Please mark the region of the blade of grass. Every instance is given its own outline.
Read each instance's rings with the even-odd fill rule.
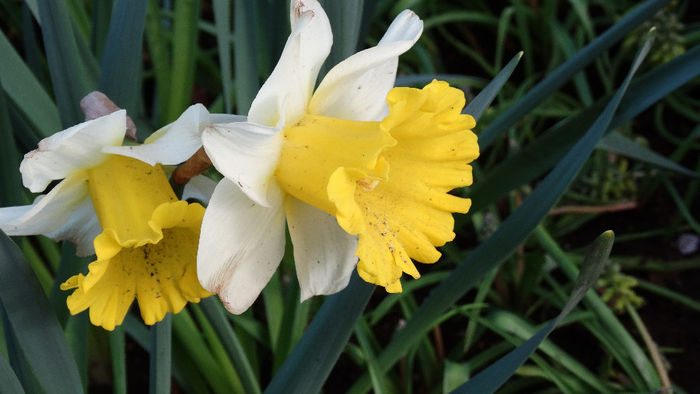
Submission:
[[[257,21],[257,28],[254,36],[257,43],[257,50],[254,54],[257,60],[259,75],[269,75],[276,63],[281,53],[289,34],[289,2],[286,0],[259,0],[255,2],[255,17],[254,21]]]
[[[278,271],[276,272],[263,290],[263,296],[265,307],[265,312],[268,330],[270,347],[276,355],[278,351],[278,342],[282,325],[284,313],[284,302],[280,280]]]
[[[213,0],[213,8],[216,29],[217,49],[223,91],[224,105],[224,113],[229,113],[233,110],[232,95],[232,77],[231,54],[231,47],[229,39],[231,32],[231,0]],[[246,36],[245,38],[251,39],[251,37]]]
[[[237,113],[242,114],[246,114],[259,88],[259,80],[257,70],[257,53],[258,48],[256,44],[257,32],[255,5],[251,2],[243,0],[234,0],[234,24],[235,36],[234,40],[235,50],[234,54],[235,74],[236,103]]]
[[[576,47],[572,39],[560,24],[555,21],[557,20],[552,20],[550,23],[552,31],[556,32],[555,37],[557,42],[568,59],[576,54]],[[589,106],[592,104],[593,100],[588,82],[584,73],[583,72],[579,72],[573,75],[573,80],[580,100],[584,105]]]
[[[155,1],[148,1],[145,28],[147,43],[152,64],[152,70],[154,75],[156,86],[156,105],[154,106],[155,118],[158,124],[163,124],[167,123],[165,119],[168,111],[168,101],[171,78],[170,79],[171,69],[170,60],[166,43],[163,23],[159,7],[159,2]]]
[[[87,393],[88,381],[88,327],[89,325],[88,312],[83,312],[77,315],[69,317],[64,329],[66,339],[72,351],[74,359],[78,367],[82,383],[82,390]]]
[[[452,11],[427,18],[424,22],[424,30],[426,31],[434,27],[443,25],[447,23],[459,22],[478,23],[495,26],[498,22],[498,19],[482,12],[468,11]]]
[[[598,147],[603,149],[623,155],[627,157],[651,164],[655,166],[677,172],[692,177],[700,177],[700,175],[649,149],[636,143],[630,139],[615,131],[611,131],[598,142]]]
[[[149,380],[149,394],[169,394],[171,390],[171,381],[172,345],[172,315],[168,312],[163,320],[152,326],[150,330],[150,345],[151,349],[150,353]]]
[[[480,118],[483,113],[490,105],[512,73],[522,57],[523,52],[520,52],[509,61],[509,62],[483,90],[470,102],[466,106],[462,112],[463,113],[472,115],[476,119]]]
[[[348,1],[344,1],[326,0],[321,2],[330,22],[334,39],[334,44],[328,57],[326,60],[325,67],[330,68],[351,55],[356,52],[362,21],[364,4],[364,0]]]
[[[42,387],[46,390],[55,393],[71,393],[82,392],[80,375],[60,327],[36,279],[30,272],[27,263],[17,248],[3,233],[0,237],[0,298],[7,314],[9,324],[16,336],[18,343],[25,355]],[[4,325],[6,330],[8,325]]]
[[[417,341],[440,319],[441,314],[469,290],[482,277],[512,254],[534,229],[556,202],[583,165],[609,125],[622,98],[626,92],[631,79],[649,50],[652,39],[647,39],[634,61],[624,81],[613,98],[588,131],[556,166],[550,173],[510,216],[504,221],[494,234],[472,252],[452,273],[447,279],[434,289],[402,330],[397,332],[378,358],[379,363],[383,371],[387,370],[403,356],[409,346]],[[368,388],[369,380],[365,374],[351,389],[352,393],[365,392]]]
[[[478,374],[452,393],[465,393],[469,392],[490,393],[496,391],[539,347],[546,354],[553,358],[559,364],[577,377],[581,383],[586,382],[585,390],[576,391],[581,392],[592,391],[598,393],[610,393],[611,390],[581,364],[552,343],[546,340],[547,336],[560,324],[567,315],[563,311],[543,328],[539,330],[516,315],[502,310],[489,315],[486,319],[490,320],[491,328],[503,335],[507,332],[515,335],[521,343],[518,347]],[[577,298],[573,293],[564,308],[578,304],[583,296],[584,292],[579,292]],[[586,287],[586,283],[576,283],[574,292],[578,291],[578,286]],[[600,264],[601,269],[606,263],[606,258],[593,264]],[[579,276],[579,280],[583,280],[582,275],[589,275],[582,272]],[[530,337],[527,341],[522,344],[522,339]],[[609,230],[610,237],[611,242],[613,237]],[[593,280],[589,285],[595,284]]]
[[[2,385],[0,385],[0,394],[21,394],[25,393],[25,392],[16,375],[12,369],[8,361],[4,356],[0,355],[0,382],[2,382]]]
[[[96,84],[76,41],[69,13],[64,1],[38,0],[39,10],[41,18],[41,29],[54,91],[62,122],[65,127],[82,122],[84,118],[79,106],[79,102]]]
[[[173,326],[176,336],[184,351],[188,356],[188,360],[198,369],[214,392],[228,393],[232,391],[232,386],[230,377],[226,376],[209,349],[192,318],[186,309],[173,316]]]
[[[18,170],[19,164],[21,160],[17,149],[12,131],[5,93],[0,88],[0,180],[2,187],[0,187],[0,206],[16,206],[25,204],[25,199],[22,190],[22,183],[20,174]]]
[[[0,53],[4,54],[0,58],[0,83],[8,96],[32,124],[42,137],[46,137],[61,128],[61,121],[55,104],[43,87],[25,64],[2,32],[0,32]]]
[[[534,179],[556,164],[566,152],[583,134],[607,100],[600,101],[579,115],[560,122],[536,140],[508,158],[502,163],[488,172],[485,177],[470,188],[469,196],[473,202],[471,210],[478,211],[509,191]],[[700,74],[700,47],[696,47],[668,63],[649,72],[635,80],[619,107],[618,113],[611,123],[608,131],[626,122],[672,91]]]
[[[138,106],[141,84],[142,44],[146,13],[146,6],[147,2],[138,0],[115,0],[112,10],[108,33],[102,54],[100,66],[99,90],[106,94],[119,107],[127,110],[130,114],[135,115],[140,110]]]
[[[299,302],[300,296],[300,290],[298,284],[294,281],[288,285],[283,297],[282,297],[284,304],[282,308],[282,319],[280,323],[280,329],[278,332],[278,338],[276,342],[275,359],[273,371],[278,370],[289,354],[297,338],[293,336],[298,332],[293,328],[298,327],[297,320],[301,317],[299,311],[303,305]]]
[[[661,383],[651,363],[643,351],[610,309],[595,292],[589,292],[585,296],[583,301],[587,308],[591,310],[598,316],[598,320],[608,334],[617,342],[616,346],[621,347],[623,351],[619,356],[631,361],[639,372],[646,383],[648,387],[637,387],[638,390],[650,390],[659,387]],[[578,270],[575,265],[544,228],[539,226],[534,233],[535,237],[543,248],[558,264],[566,276],[573,280],[578,274]]]
[[[694,310],[700,313],[700,302],[671,290],[670,290],[665,287],[654,284],[641,279],[635,278],[639,284],[639,288],[643,289],[649,292],[659,296],[667,298],[668,300],[676,302]]]
[[[344,348],[352,332],[355,323],[362,313],[375,286],[363,281],[355,271],[347,288],[339,293],[328,297],[300,340],[265,390],[266,393],[314,393],[319,391]]]
[[[482,150],[488,147],[503,133],[550,95],[583,68],[611,46],[621,39],[641,23],[650,18],[660,9],[668,4],[670,0],[648,0],[631,11],[612,27],[606,31],[551,73],[535,87],[528,92],[483,130],[479,137],[479,143]]]
[[[0,304],[0,314],[2,318],[2,322],[4,331],[4,335],[10,366],[16,374],[22,386],[29,392],[40,392],[43,390],[36,378],[29,363],[21,350],[16,336],[1,301]]]
[[[125,349],[125,328],[122,325],[115,327],[114,331],[109,333],[109,343],[112,367],[112,378],[113,394],[127,394],[127,388],[126,364]]]
[[[106,0],[92,4],[93,8],[91,14],[90,45],[92,51],[96,57],[101,58],[106,41],[109,29],[111,15],[113,8],[113,4],[112,0]]]
[[[261,392],[258,382],[258,378],[253,371],[252,367],[233,329],[226,319],[222,305],[213,297],[209,297],[201,301],[201,306],[224,346],[240,378],[246,393],[257,393]]]
[[[181,0],[176,2],[174,11],[172,57],[171,80],[165,83],[170,83],[169,96],[159,98],[168,101],[168,110],[165,118],[165,122],[173,122],[181,114],[190,103],[194,79],[195,64],[198,48],[197,44],[198,32],[197,23],[199,19],[200,0]],[[174,85],[171,81],[177,81]]]
[[[200,334],[207,344],[215,362],[218,364],[228,380],[231,392],[245,392],[241,383],[239,376],[232,363],[221,341],[212,325],[209,321],[199,305],[193,303],[190,308]]]
[[[369,338],[371,331],[365,320],[361,316],[357,322],[355,328],[355,335],[362,349],[372,382],[373,389],[375,394],[384,394],[386,385],[383,378],[383,374],[379,370],[376,361],[376,357]]]
[[[674,185],[669,181],[667,177],[663,176],[662,178],[664,185],[671,196],[674,202],[680,213],[686,221],[693,229],[697,234],[700,234],[700,224],[696,221],[680,195]]]

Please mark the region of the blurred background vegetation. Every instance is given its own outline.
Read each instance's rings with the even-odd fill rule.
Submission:
[[[441,248],[444,256],[438,264],[421,266],[422,279],[405,281],[404,293],[395,296],[376,290],[324,387],[326,392],[436,392],[448,392],[534,334],[540,324],[555,316],[566,302],[574,266],[582,261],[588,244],[604,230],[613,229],[617,235],[609,266],[589,296],[499,391],[517,393],[649,392],[671,384],[678,393],[700,391],[697,373],[700,368],[700,269],[699,234],[700,110],[699,78],[673,82],[672,64],[680,57],[699,71],[700,3],[694,0],[663,2],[653,14],[558,87],[533,100],[533,107],[497,133],[487,131],[519,100],[640,3],[636,1],[564,0],[404,0],[324,1],[336,39],[324,70],[358,50],[376,44],[395,15],[409,7],[425,21],[424,34],[412,50],[400,58],[397,85],[421,86],[437,76],[464,90],[469,102],[521,50],[525,55],[477,126],[477,135],[486,130],[482,153],[475,166],[475,185],[462,193],[474,199],[470,214],[456,216],[456,241]],[[100,89],[128,112],[138,126],[140,140],[175,118],[191,103],[202,102],[212,111],[245,114],[259,87],[274,67],[289,32],[288,1],[165,0],[161,1],[0,0],[0,165],[2,206],[25,204],[33,198],[23,189],[17,169],[23,153],[35,148],[40,139],[83,120],[77,102],[91,90]],[[399,362],[376,370],[376,358],[435,285],[499,227],[590,125],[624,79],[643,38],[651,27],[657,28],[654,44],[635,81],[612,126],[557,204],[536,229],[505,262],[488,273],[433,325],[429,333],[411,345]],[[71,245],[58,245],[41,236],[16,239],[49,298],[73,351],[84,385],[91,392],[137,392],[148,384],[148,332],[134,312],[114,335],[88,325],[86,316],[67,317],[64,295],[53,285],[90,261],[72,257]],[[252,375],[264,388],[287,357],[323,301],[319,296],[300,305],[292,258],[288,256],[254,308],[239,317],[226,314],[225,323],[236,333]],[[191,306],[173,318],[173,392],[243,391],[247,387],[211,312],[217,300]]]

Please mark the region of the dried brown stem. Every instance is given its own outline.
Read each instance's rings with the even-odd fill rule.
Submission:
[[[556,215],[572,213],[577,214],[591,214],[621,211],[635,209],[639,206],[636,201],[629,201],[610,205],[600,206],[562,206],[550,210],[549,215]]]
[[[176,168],[172,175],[172,179],[179,184],[185,184],[192,178],[202,173],[211,167],[212,163],[202,146],[197,152],[185,162]]]

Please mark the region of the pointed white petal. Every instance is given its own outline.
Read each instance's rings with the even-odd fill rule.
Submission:
[[[294,249],[294,256],[299,283],[301,290],[301,302],[314,295],[326,295],[335,293],[345,288],[357,263],[358,259],[355,254],[359,237],[347,233],[338,224],[334,216],[287,195],[285,206],[289,230]]]
[[[397,16],[377,46],[359,52],[342,61],[328,72],[311,99],[309,106],[309,113],[345,119],[363,121],[378,121],[388,114],[388,107],[385,101],[387,93],[393,88],[399,56],[413,46],[422,33],[423,23],[418,16],[408,9]]]
[[[218,293],[226,308],[233,313],[242,313],[250,307],[267,283],[280,263],[284,253],[285,236],[282,192],[276,185],[271,188],[277,191],[271,194],[271,208],[266,208],[254,203],[233,183],[224,178],[217,186],[207,209],[203,220],[197,259],[198,263],[197,269],[199,280],[203,287],[209,291]]]
[[[261,88],[251,106],[248,116],[248,121],[269,126],[277,126],[280,119],[284,118],[286,122],[291,123],[296,122],[304,113],[312,93],[320,67],[328,55],[332,44],[332,34],[330,24],[324,11],[316,0],[292,0],[291,11],[292,32],[287,41],[279,61],[270,76]]]
[[[64,240],[68,240],[72,242],[76,245],[76,254],[79,256],[89,256],[95,254],[94,245],[93,241],[101,232],[101,227],[94,208],[91,198],[85,198],[79,204],[77,208],[64,225],[57,230],[44,235],[56,241]]]
[[[165,126],[148,137],[143,145],[131,146],[111,146],[103,148],[103,152],[131,157],[153,165],[157,163],[168,165],[175,165],[183,162],[190,158],[202,145],[201,138],[201,133],[203,129],[211,124],[214,120],[223,121],[227,123],[245,120],[245,117],[220,114],[213,115],[201,104],[194,104],[182,113],[176,121]]]
[[[48,194],[38,196],[32,205],[17,207],[0,208],[0,229],[8,235],[31,235],[52,233],[62,227],[77,210],[82,202],[88,197],[87,177],[80,173],[65,179],[56,185]]]
[[[24,186],[36,193],[43,191],[51,181],[66,178],[71,172],[92,167],[104,160],[105,156],[101,151],[103,146],[121,144],[126,130],[126,111],[120,110],[108,115],[92,120],[84,122],[57,133],[40,141],[37,149],[26,154],[20,166]]]
[[[189,182],[185,185],[182,196],[182,200],[195,199],[207,204],[208,203],[214,191],[217,184],[215,181],[208,177],[202,175],[198,175],[190,179]]]
[[[216,124],[206,128],[202,135],[205,151],[218,171],[222,173],[225,177],[236,183],[250,199],[263,206],[271,206],[268,202],[268,188],[275,170],[282,146],[283,134],[276,129],[258,125],[253,123],[239,122],[240,123]]]

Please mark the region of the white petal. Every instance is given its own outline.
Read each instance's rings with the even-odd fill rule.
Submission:
[[[277,123],[283,118],[289,123],[296,122],[304,113],[312,93],[320,67],[328,55],[332,44],[332,34],[330,24],[326,15],[317,0],[292,0],[290,11],[292,30],[277,65],[258,93],[251,106],[248,116],[248,121],[269,126],[281,126]]]
[[[64,240],[68,240],[72,242],[76,245],[76,254],[79,256],[89,256],[95,254],[94,245],[93,241],[101,232],[101,227],[92,202],[91,198],[85,198],[79,204],[76,210],[70,217],[63,226],[53,232],[44,235],[56,241]]]
[[[359,237],[347,233],[338,224],[334,216],[287,195],[285,205],[289,230],[294,249],[294,257],[301,293],[301,302],[314,295],[326,295],[335,293],[345,288],[357,263],[358,259],[355,254]]]
[[[190,179],[183,189],[182,200],[195,199],[204,203],[208,203],[214,191],[217,184],[215,181],[210,178],[203,175],[199,175]]]
[[[267,283],[278,266],[284,254],[285,236],[282,192],[276,185],[273,187],[276,191],[271,199],[272,207],[266,208],[254,203],[231,181],[224,179],[217,185],[203,220],[197,259],[198,263],[197,269],[199,280],[203,287],[209,291],[218,293],[226,308],[233,313],[242,313],[250,307]]]
[[[217,170],[230,180],[236,183],[250,199],[263,206],[271,206],[268,202],[268,186],[272,179],[279,157],[283,141],[283,134],[276,129],[245,122],[224,124],[214,124],[203,131],[202,138],[205,150]]]
[[[113,146],[104,148],[102,152],[117,154],[134,158],[153,165],[157,163],[168,165],[176,165],[187,160],[202,146],[201,137],[202,130],[215,120],[227,122],[245,121],[245,117],[221,114],[212,115],[202,104],[194,104],[187,109],[176,121],[165,126],[148,137],[143,145],[133,146]]]
[[[77,210],[82,202],[88,197],[88,190],[87,177],[82,173],[67,178],[59,183],[46,195],[38,196],[32,205],[17,207],[0,208],[0,229],[10,236],[45,234],[53,232],[61,228]]]
[[[43,191],[51,181],[66,178],[71,172],[92,167],[104,160],[105,156],[101,151],[104,145],[121,145],[126,129],[126,111],[120,110],[108,115],[92,120],[84,122],[57,133],[40,141],[37,149],[26,154],[20,166],[24,186],[36,193]]]
[[[379,121],[388,114],[388,107],[385,101],[387,93],[394,85],[398,61],[398,56],[410,49],[422,34],[423,22],[411,10],[406,10],[397,16],[377,46],[359,52],[342,61],[328,72],[311,99],[309,106],[309,113],[344,119],[363,121]]]

